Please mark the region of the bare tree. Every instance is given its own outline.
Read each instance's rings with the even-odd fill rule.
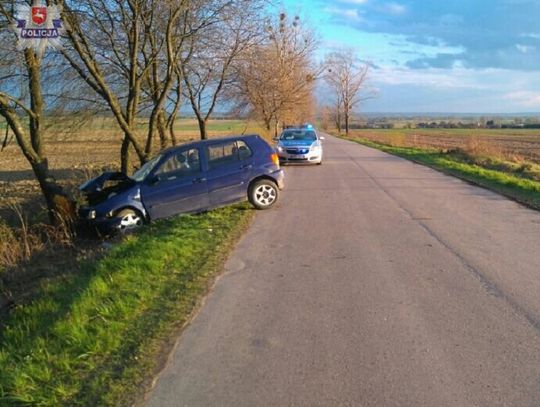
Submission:
[[[54,79],[58,80],[61,72],[50,52],[37,51],[31,48],[20,50],[16,48],[17,40],[14,32],[8,29],[13,22],[13,18],[15,5],[21,3],[14,1],[5,1],[0,4],[0,115],[6,120],[8,127],[14,135],[23,154],[32,168],[46,202],[50,220],[54,223],[62,221],[72,214],[74,207],[72,202],[51,174],[45,148],[45,139],[46,90],[54,86]],[[50,77],[45,78],[45,71]]]
[[[65,21],[68,42],[62,53],[71,66],[81,77],[106,103],[124,134],[121,152],[122,171],[128,172],[129,154],[129,145],[133,146],[141,162],[147,159],[143,146],[137,138],[135,129],[141,91],[141,79],[150,66],[141,63],[139,56],[145,40],[141,34],[144,16],[153,19],[152,9],[147,10],[145,2],[138,0],[133,1],[111,0],[84,0],[78,1],[58,0],[64,11],[63,16]]]
[[[338,131],[341,131],[341,112],[343,116],[346,134],[349,135],[350,115],[353,109],[362,101],[374,97],[373,91],[365,89],[369,68],[368,63],[361,63],[357,58],[353,50],[349,49],[332,53],[327,56],[325,61],[326,73],[324,76],[325,81],[334,93],[336,104],[335,114]]]
[[[280,13],[276,20],[268,20],[265,29],[266,36],[263,43],[247,52],[238,68],[238,95],[241,104],[247,108],[251,109],[258,118],[262,120],[269,131],[273,124],[275,134],[279,126],[286,119],[292,120],[296,119],[309,110],[306,105],[312,106],[314,86],[318,72],[313,66],[312,59],[317,43],[313,33],[308,29],[302,26],[299,17],[290,18],[284,13]]]
[[[260,41],[262,33],[261,29],[263,21],[261,17],[265,4],[264,0],[241,0],[224,3],[220,8],[216,22],[202,30],[196,35],[190,38],[189,47],[186,51],[189,60],[181,65],[182,72],[185,88],[184,92],[197,118],[201,139],[208,138],[207,123],[224,93],[236,80],[235,64],[240,57]]]
[[[151,69],[142,89],[149,97],[152,103],[146,146],[146,150],[150,150],[156,127],[160,137],[161,147],[165,147],[169,138],[172,144],[176,144],[176,135],[174,129],[174,125],[182,103],[184,95],[194,95],[191,104],[197,108],[196,113],[201,117],[203,108],[201,101],[207,95],[208,83],[204,83],[199,94],[199,89],[190,88],[189,91],[183,92],[192,85],[192,81],[186,80],[185,75],[192,74],[192,70],[187,67],[196,54],[200,53],[208,58],[215,56],[212,52],[213,48],[208,47],[200,40],[208,36],[207,32],[215,31],[214,27],[220,23],[231,6],[243,3],[251,3],[246,0],[233,2],[228,0],[210,0],[184,1],[182,7],[178,8],[180,14],[173,19],[164,18],[168,23],[163,37],[165,42],[164,51],[157,54],[159,58],[150,58]],[[154,55],[160,36],[159,32],[154,27],[145,34],[149,37],[150,51],[142,50],[145,57]],[[222,86],[217,86],[215,101],[210,107],[207,118],[211,115],[217,102],[217,98]],[[219,65],[220,61],[213,60],[212,69]],[[211,45],[216,45],[211,40]],[[222,32],[222,36],[227,34]]]
[[[194,8],[204,7],[207,1],[181,0],[173,1],[151,0],[56,0],[63,6],[67,29],[68,46],[63,50],[63,55],[72,67],[108,106],[124,135],[121,151],[122,172],[129,172],[129,147],[133,147],[141,163],[146,162],[152,153],[154,135],[159,125],[169,126],[174,117],[165,118],[165,111],[176,94],[170,92],[179,81],[176,65],[182,42],[207,23],[213,16],[209,14],[195,24],[191,18]],[[139,113],[149,109],[150,116],[145,139],[141,140],[137,132]],[[182,102],[177,98],[172,104],[174,114],[178,112],[177,106]],[[191,23],[189,30],[185,29],[187,20]]]
[[[209,80],[193,84],[193,78],[199,76],[206,79],[206,68],[200,64],[195,72],[184,67],[195,55],[212,55],[212,50],[199,40],[215,25],[224,20],[228,10],[234,7],[241,9],[252,3],[247,0],[177,0],[173,1],[151,0],[57,0],[64,8],[70,47],[66,48],[63,54],[70,64],[109,107],[124,134],[121,152],[122,171],[128,172],[129,146],[133,147],[141,163],[145,162],[152,153],[155,134],[159,134],[162,148],[166,143],[165,129],[168,129],[170,140],[175,143],[174,124],[181,105],[185,86],[192,92],[187,92],[203,121],[208,119],[215,107],[218,96],[226,80],[225,74],[212,89]],[[141,140],[136,130],[141,112],[150,114],[145,139]],[[219,61],[213,60],[213,69],[218,65],[224,68],[220,71],[228,72],[230,63],[226,57]],[[210,95],[214,95],[209,105],[197,103]],[[201,111],[208,108],[204,118]]]
[[[154,18],[156,22],[148,21],[145,25],[145,34],[148,39],[146,47],[142,49],[142,56],[150,68],[142,84],[142,89],[151,104],[145,148],[147,156],[151,153],[156,131],[159,135],[161,149],[167,146],[167,129],[172,144],[176,144],[176,138],[174,134],[174,123],[182,102],[181,91],[181,75],[176,62],[181,59],[181,51],[187,38],[193,35],[191,24],[191,12],[185,5],[181,7],[163,7],[163,3],[157,3],[154,12],[159,15]],[[167,103],[173,108],[167,113]]]

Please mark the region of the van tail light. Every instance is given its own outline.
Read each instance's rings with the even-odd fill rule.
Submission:
[[[280,166],[279,158],[277,154],[278,153],[274,153],[272,154],[271,155],[271,159],[274,164],[279,168]]]

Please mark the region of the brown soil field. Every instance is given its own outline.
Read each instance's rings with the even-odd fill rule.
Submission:
[[[441,149],[446,150],[459,148],[466,151],[490,156],[501,159],[516,161],[528,161],[540,164],[540,130],[502,129],[413,129],[378,130],[366,130],[352,130],[350,136],[355,137],[363,137],[378,142],[391,145]]]

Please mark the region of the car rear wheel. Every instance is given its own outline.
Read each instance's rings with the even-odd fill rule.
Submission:
[[[144,222],[142,215],[138,211],[128,208],[123,209],[116,214],[116,218],[120,219],[119,228],[121,232],[132,230],[138,228],[142,226]]]
[[[260,209],[268,209],[278,200],[279,196],[279,190],[276,184],[268,179],[263,179],[256,182],[251,186],[249,190],[248,197],[250,202],[255,208]]]

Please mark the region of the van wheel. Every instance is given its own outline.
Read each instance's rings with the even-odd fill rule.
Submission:
[[[128,208],[123,209],[116,214],[116,218],[120,219],[119,229],[122,233],[127,231],[136,229],[142,226],[144,222],[142,215],[138,211]]]
[[[262,209],[260,210],[268,209],[278,200],[279,196],[279,189],[275,183],[267,179],[263,179],[258,181],[257,181],[250,186],[248,193],[248,198],[250,203],[257,209]]]

